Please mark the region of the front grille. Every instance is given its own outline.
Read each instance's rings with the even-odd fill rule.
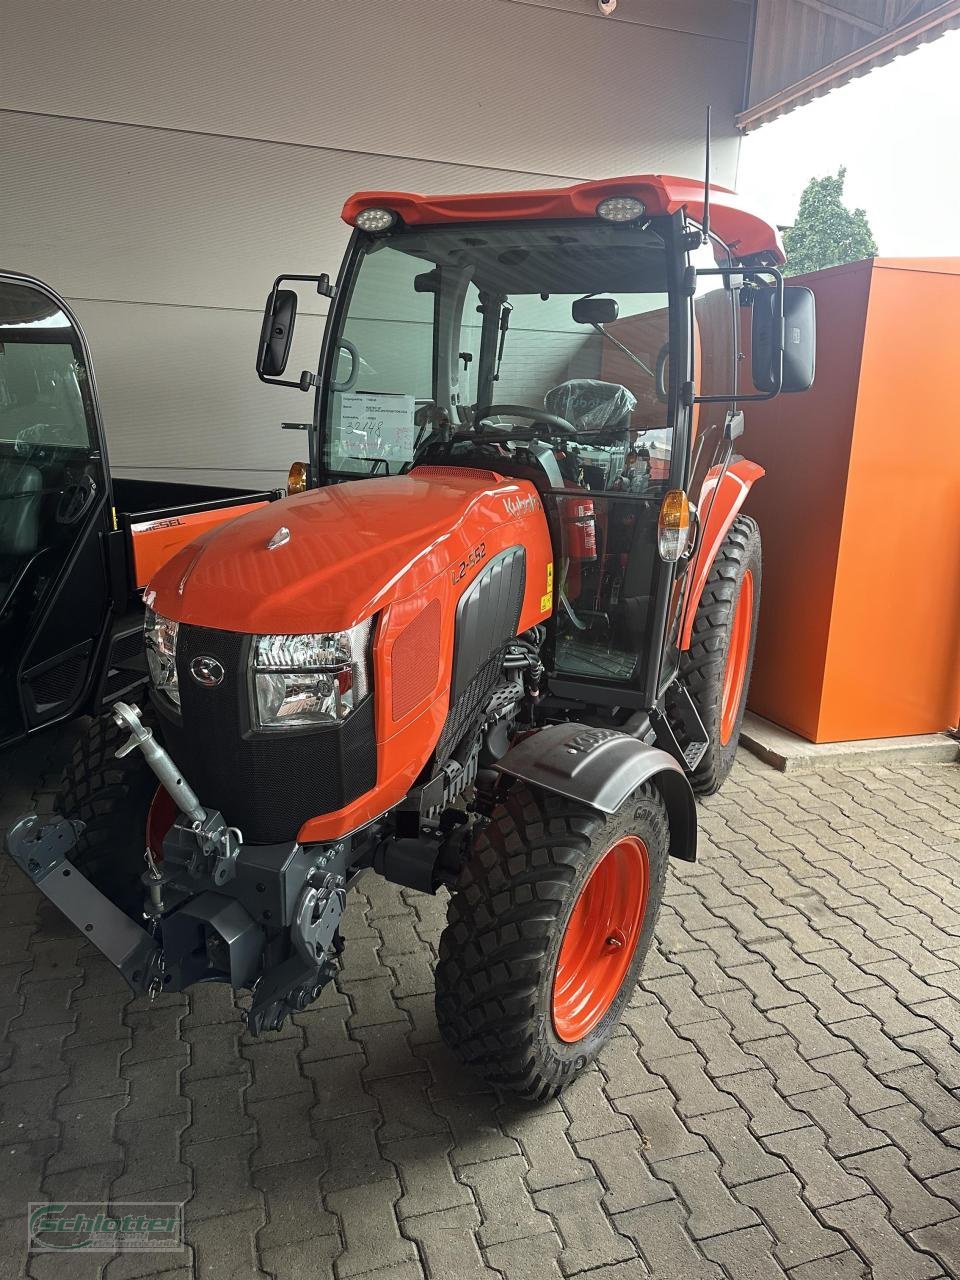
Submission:
[[[375,786],[377,769],[373,695],[369,696],[345,722],[317,729],[289,729],[276,732],[253,731],[250,700],[250,636],[180,624],[176,657],[183,714],[175,719],[169,709],[161,707],[165,720],[164,735],[174,758],[205,807],[219,809],[228,823],[241,829],[245,842],[274,843],[293,839],[306,820],[342,808]],[[215,658],[224,669],[223,683],[211,689],[199,685],[189,673],[190,660],[199,656]]]

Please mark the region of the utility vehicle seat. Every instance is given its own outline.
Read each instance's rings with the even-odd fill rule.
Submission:
[[[13,459],[0,459],[0,606],[4,602],[11,586],[19,577],[24,567],[37,552],[39,541],[40,509],[43,483],[41,472],[32,464]]]

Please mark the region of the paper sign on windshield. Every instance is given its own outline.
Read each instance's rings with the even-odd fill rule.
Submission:
[[[400,462],[407,462],[413,455],[415,402],[413,395],[369,392],[343,393],[341,404],[339,453],[349,457]]]

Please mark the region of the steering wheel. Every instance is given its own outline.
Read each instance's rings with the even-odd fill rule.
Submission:
[[[492,404],[477,412],[476,419],[478,424],[485,418],[493,416],[520,417],[530,419],[533,424],[541,423],[552,428],[557,433],[567,436],[577,435],[576,429],[570,422],[558,415],[552,414],[541,408],[512,404]],[[533,434],[533,425],[528,430]]]
[[[97,484],[90,476],[84,475],[76,482],[70,483],[60,492],[55,511],[55,520],[57,524],[70,526],[78,521],[97,492]]]

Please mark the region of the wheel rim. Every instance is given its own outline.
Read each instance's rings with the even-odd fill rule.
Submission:
[[[734,611],[723,682],[721,709],[720,740],[725,747],[732,737],[737,720],[744,692],[750,648],[753,615],[754,589],[752,571],[747,570],[743,577]]]
[[[614,843],[593,869],[577,899],[568,922],[558,958],[552,995],[552,1016],[555,1033],[565,1044],[582,1040],[605,1016],[618,994],[635,953],[645,915],[649,888],[649,861],[647,847],[638,836],[629,835]]]
[[[158,862],[163,860],[163,840],[170,830],[176,817],[176,807],[172,798],[163,786],[159,786],[151,801],[146,823],[146,844]]]

